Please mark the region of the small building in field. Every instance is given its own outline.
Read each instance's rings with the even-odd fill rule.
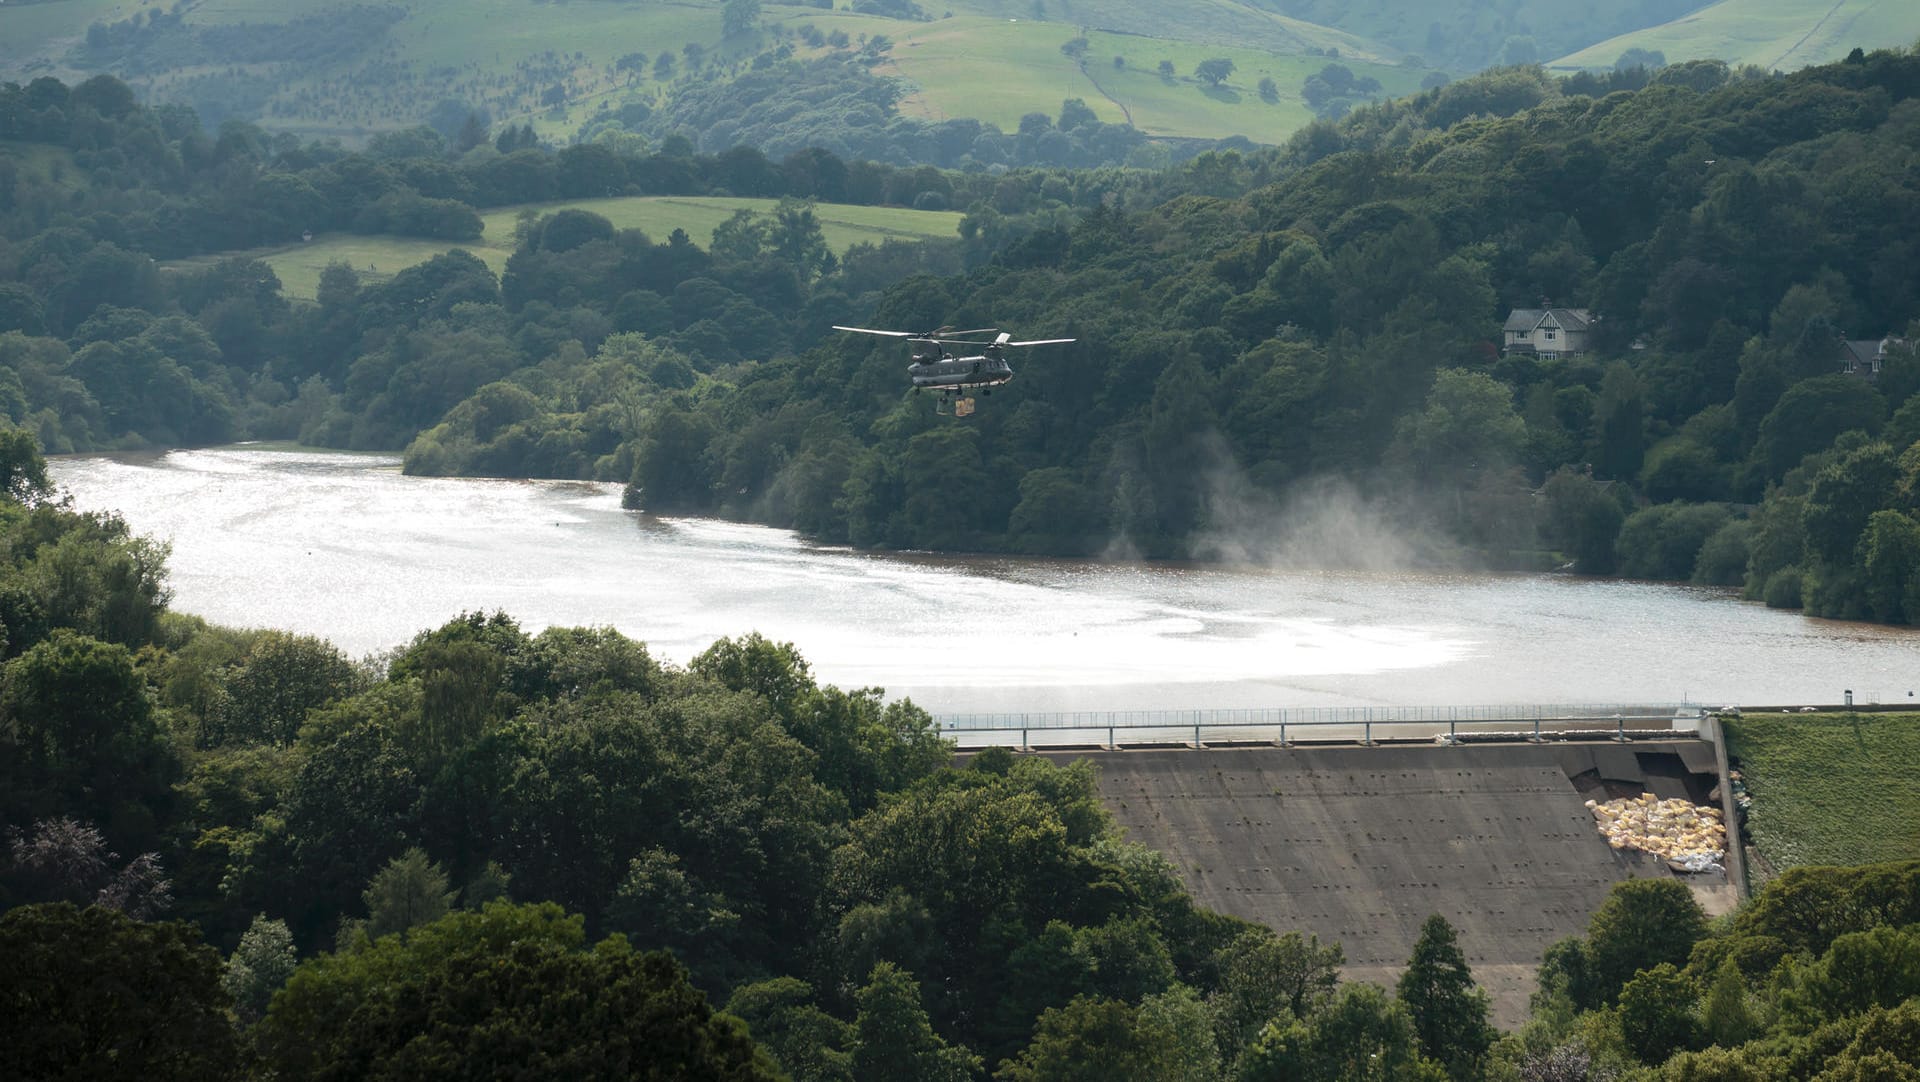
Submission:
[[[1504,326],[1502,353],[1533,354],[1545,359],[1587,353],[1594,318],[1587,309],[1561,308],[1536,309],[1513,309]]]

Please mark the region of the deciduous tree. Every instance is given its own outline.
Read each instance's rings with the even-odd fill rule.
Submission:
[[[1589,922],[1587,952],[1596,999],[1610,1002],[1634,974],[1663,963],[1684,965],[1694,944],[1706,935],[1706,917],[1688,887],[1674,879],[1634,878],[1617,883]]]
[[[299,968],[256,1031],[258,1045],[269,1067],[288,1080],[361,1078],[420,1081],[525,1073],[580,1079],[668,1078],[736,1082],[779,1077],[737,1020],[715,1013],[666,953],[636,953],[617,935],[587,948],[582,921],[551,904],[520,906],[494,902],[479,912],[457,912],[402,937],[386,937],[357,952],[319,956]]]
[[[980,1060],[962,1047],[951,1046],[934,1033],[921,1003],[920,991],[912,975],[885,961],[876,966],[869,980],[857,995],[858,1011],[851,1062],[853,1076],[861,1082],[967,1082],[980,1071]]]
[[[219,954],[201,942],[198,931],[184,922],[144,923],[100,906],[78,909],[65,903],[17,907],[0,916],[0,958],[4,958],[5,977],[0,979],[0,1075],[21,1079],[85,1079],[112,1076],[162,1080],[216,1080],[240,1077],[240,1057],[221,985]]]
[[[1203,60],[1196,65],[1195,76],[1216,87],[1226,80],[1235,70],[1235,64],[1231,59],[1223,57],[1216,57]]]

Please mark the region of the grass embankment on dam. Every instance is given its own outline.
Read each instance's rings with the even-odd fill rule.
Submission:
[[[1748,715],[1726,722],[1730,755],[1736,757],[1753,801],[1747,827],[1758,852],[1776,871],[1799,865],[1853,865],[1920,858],[1920,713],[1845,713]]]

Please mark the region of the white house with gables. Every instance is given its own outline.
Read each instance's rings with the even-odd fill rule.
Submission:
[[[1594,319],[1586,309],[1558,308],[1539,309],[1513,309],[1504,326],[1503,353],[1535,354],[1547,359],[1586,352]]]

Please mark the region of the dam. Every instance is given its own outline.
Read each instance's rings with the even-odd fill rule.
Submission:
[[[1346,978],[1394,986],[1430,913],[1451,922],[1477,981],[1490,995],[1495,1023],[1508,1030],[1524,1021],[1538,963],[1550,943],[1583,932],[1614,883],[1631,877],[1676,875],[1652,854],[1611,848],[1584,802],[1645,793],[1709,803],[1722,770],[1712,741],[1671,732],[1624,742],[1611,739],[1363,745],[1162,747],[1084,751],[1040,750],[1059,762],[1088,757],[1097,765],[1101,798],[1129,838],[1166,854],[1201,905],[1282,931],[1297,931],[1343,945]],[[1682,875],[1711,915],[1737,904],[1737,873]]]

